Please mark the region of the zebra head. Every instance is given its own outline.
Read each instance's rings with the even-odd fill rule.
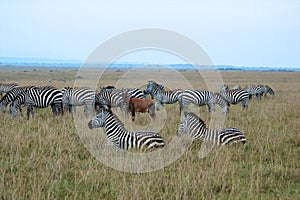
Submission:
[[[0,108],[3,113],[7,112],[6,111],[6,104],[5,106],[3,102],[0,102]]]
[[[264,89],[265,94],[269,93],[273,98],[275,94],[275,93],[271,87],[267,85],[265,85],[263,89]]]
[[[152,96],[157,93],[158,90],[164,90],[164,86],[157,83],[153,81],[148,81],[148,83],[145,90],[144,89],[144,94],[151,94]]]
[[[12,118],[15,118],[17,115],[17,110],[18,110],[16,105],[13,103],[10,105],[10,114]]]
[[[152,81],[148,81],[148,83],[145,90],[144,91],[145,96],[146,95],[151,94],[151,93],[153,89],[154,82]]]
[[[103,127],[105,126],[105,122],[106,116],[107,116],[109,111],[101,110],[103,111],[101,111],[97,114],[95,118],[89,121],[88,126],[91,129],[96,128]]]
[[[226,91],[230,90],[229,86],[225,84],[221,86],[220,91]]]

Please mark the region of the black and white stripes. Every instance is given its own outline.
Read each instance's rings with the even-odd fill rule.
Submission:
[[[51,86],[46,86],[44,87],[34,87],[27,90],[23,93],[19,94],[11,105],[10,108],[10,112],[12,117],[16,117],[17,113],[17,109],[19,109],[22,104],[28,106],[27,113],[27,118],[29,119],[30,112],[34,117],[34,107],[41,108],[45,108],[51,105],[52,111],[55,115],[62,114],[63,110],[62,105],[62,92],[57,89]]]
[[[210,142],[215,145],[225,145],[229,143],[243,142],[244,143],[246,142],[246,138],[243,132],[242,132],[236,128],[230,128],[218,130],[214,130],[208,129],[203,121],[197,116],[193,113],[189,112],[185,112],[184,117],[182,121],[179,126],[177,134],[178,136],[182,136],[184,134],[189,132],[190,136],[194,139],[198,139],[199,138],[204,140],[205,141]]]
[[[129,102],[129,99],[128,94],[118,90],[115,90],[111,92],[103,91],[95,95],[95,108],[97,111],[102,108],[104,108],[110,110],[112,106],[113,107],[120,107],[123,111],[128,112],[128,107],[129,107],[127,102]]]
[[[75,112],[75,106],[85,106],[84,108],[84,112],[87,117],[92,110],[93,112],[96,92],[95,91],[91,89],[86,87],[74,88],[68,87],[64,87],[62,90],[62,100],[64,107],[65,110],[68,109],[74,114]]]
[[[148,83],[144,92],[146,95],[150,94],[152,98],[154,98],[156,101],[157,105],[157,109],[158,109],[164,105],[162,104],[172,104],[177,102],[183,90],[179,89],[166,91],[164,88],[164,86],[156,83],[157,82],[152,81],[148,81]]]
[[[183,91],[179,98],[180,107],[180,111],[181,110],[187,111],[188,107],[191,103],[195,105],[200,106],[207,105],[209,110],[210,111],[215,109],[215,104],[219,104],[223,109],[223,113],[224,111],[225,113],[229,111],[229,105],[227,101],[221,96],[220,95],[210,91],[204,91],[188,89]]]
[[[127,150],[135,148],[136,149],[151,148],[155,148],[164,147],[165,144],[163,139],[158,133],[151,131],[142,131],[134,132],[126,130],[123,123],[119,120],[117,116],[110,111],[103,110],[97,114],[95,118],[91,120],[88,124],[89,129],[103,127],[107,138],[107,144],[114,149],[118,149]]]
[[[0,107],[2,111],[2,112],[6,112],[6,109],[8,105],[9,104],[14,101],[19,94],[24,93],[29,89],[35,87],[33,86],[24,86],[22,87],[16,87],[11,90],[6,94],[5,95],[0,101]]]
[[[235,89],[237,90],[233,90],[221,91],[220,94],[221,95],[231,104],[237,104],[241,102],[243,109],[248,109],[248,107],[249,93],[245,91],[240,89]]]

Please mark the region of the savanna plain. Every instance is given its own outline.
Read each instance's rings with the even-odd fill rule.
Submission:
[[[199,152],[202,144],[202,140],[195,140],[180,157],[171,164],[159,170],[146,173],[127,173],[109,167],[98,161],[85,146],[76,128],[72,114],[66,113],[62,116],[53,116],[50,108],[42,109],[37,109],[35,117],[27,120],[26,115],[26,108],[23,117],[19,114],[15,119],[11,118],[8,112],[0,114],[0,193],[1,199],[300,199],[300,86],[300,72],[264,72],[220,71],[223,82],[232,87],[236,85],[245,86],[249,84],[262,84],[269,85],[275,92],[275,97],[262,97],[261,102],[254,98],[249,101],[249,109],[245,112],[240,104],[230,106],[230,112],[226,115],[224,127],[236,127],[243,131],[247,139],[247,144],[235,144],[213,149],[205,158],[199,158]],[[52,85],[60,89],[65,86],[73,86],[76,80],[89,85],[89,80],[96,74],[91,70],[89,75],[78,74],[77,70],[8,70],[0,72],[0,81],[15,82],[21,85]],[[180,122],[179,105],[177,104],[165,105],[167,116],[164,126],[160,132],[167,145],[175,135]],[[103,74],[97,86],[115,85],[117,81],[125,79],[126,71],[122,70],[108,70]],[[195,71],[181,71],[180,73],[195,89],[206,90],[205,80]],[[157,123],[158,119],[151,121],[147,114],[138,114],[135,124],[148,127]],[[196,114],[202,118],[209,128],[211,116],[206,107],[200,107]],[[148,80],[155,80],[155,75],[148,79],[147,74],[163,74],[160,70],[154,70],[146,73],[143,79],[145,87]],[[99,129],[91,131],[96,135],[105,134]],[[95,116],[91,115],[88,119],[82,116],[82,121],[86,123]],[[156,111],[158,118],[163,111]],[[79,108],[76,113],[82,113]]]

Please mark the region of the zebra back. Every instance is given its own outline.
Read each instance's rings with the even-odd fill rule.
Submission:
[[[124,89],[120,89],[123,93],[127,93],[129,98],[137,98],[141,99],[144,98],[144,92],[141,90],[137,88],[122,88]]]
[[[180,105],[180,113],[182,110],[187,111],[188,107],[191,103],[197,106],[201,106],[206,105],[208,106],[208,109],[210,112],[212,108],[214,111],[215,103],[219,103],[222,101],[216,101],[215,95],[213,92],[209,91],[204,91],[188,89],[189,90],[184,90],[181,95],[180,95],[178,100]],[[219,106],[223,106],[222,104]]]
[[[0,83],[0,93],[3,94],[1,93],[6,93],[10,91],[14,88],[18,87],[19,86],[15,83],[11,83],[7,84],[3,83]]]
[[[183,91],[184,90],[178,89],[176,90],[165,91],[163,90],[158,90],[155,96],[156,101],[160,103],[161,104],[172,104],[177,102],[179,98]]]

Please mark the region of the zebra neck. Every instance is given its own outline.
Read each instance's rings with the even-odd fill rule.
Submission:
[[[110,119],[106,119],[104,129],[107,136],[109,139],[112,135],[113,137],[120,136],[118,135],[125,132],[129,132],[124,128],[124,126],[120,121],[115,119],[109,118]]]

